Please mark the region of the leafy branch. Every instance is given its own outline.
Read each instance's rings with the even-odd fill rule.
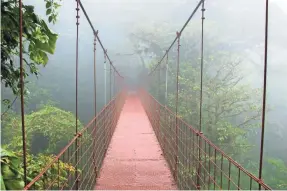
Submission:
[[[37,76],[39,73],[39,66],[45,66],[48,61],[48,54],[54,54],[56,43],[58,35],[50,30],[46,22],[37,15],[34,11],[34,6],[30,5],[23,5],[23,54],[25,66],[24,67],[24,79],[31,74]],[[20,70],[19,65],[15,62],[15,58],[18,59],[19,51],[19,38],[20,34],[19,29],[19,22],[17,18],[19,18],[19,5],[13,0],[1,0],[1,11],[2,15],[1,32],[1,81],[5,87],[10,87],[16,96],[19,91],[20,85]],[[60,6],[59,1],[49,0],[45,0],[47,9],[46,13],[48,17],[49,22],[55,23],[57,18],[57,11]]]

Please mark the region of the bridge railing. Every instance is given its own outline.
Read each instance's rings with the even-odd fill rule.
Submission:
[[[122,91],[110,101],[94,119],[89,122],[87,126],[80,130],[69,143],[67,146],[62,149],[62,150],[38,175],[25,186],[24,190],[32,189],[33,190],[92,190],[94,189],[97,177],[102,164],[109,144],[117,123],[119,116],[121,110],[125,100],[126,92]]]
[[[150,65],[151,69],[143,84],[147,92],[142,92],[142,99],[146,110],[176,181],[179,189],[271,189],[266,183],[273,187],[281,187],[281,181],[272,181],[276,178],[269,176],[270,167],[263,165],[269,159],[264,156],[266,107],[268,40],[268,17],[269,5],[268,0],[256,3],[256,9],[265,12],[264,17],[257,17],[253,22],[264,28],[261,38],[257,37],[262,31],[241,25],[238,19],[223,11],[227,6],[229,10],[240,10],[239,3],[220,1],[218,2],[201,0],[188,5],[195,8],[180,29],[174,32],[174,40],[168,45],[165,40],[171,37],[170,33],[172,29],[162,26],[165,35],[156,48],[150,45],[151,52],[157,52],[155,59]],[[247,67],[257,53],[265,58],[262,63],[263,76],[258,81],[263,80],[262,92],[252,81],[256,78],[250,77],[251,69]],[[143,35],[140,37],[149,42],[155,42],[153,37]],[[258,41],[263,54],[254,51],[245,51],[258,48]],[[244,10],[252,9],[255,4],[246,4]],[[251,21],[250,17],[239,18]],[[256,68],[252,72],[260,75]],[[256,144],[255,140],[260,140],[260,144]],[[255,131],[254,127],[261,127]],[[257,40],[253,42],[255,35]],[[160,42],[157,38],[156,42]]]
[[[246,190],[257,190],[260,184],[262,189],[271,190],[269,186],[264,183],[258,178],[249,172],[210,141],[200,132],[175,115],[169,108],[159,103],[154,97],[144,90],[141,90],[139,94],[146,112],[162,149],[165,157],[179,189],[190,190],[196,189],[211,190],[219,189],[228,190]]]
[[[63,116],[51,111],[47,114],[41,116],[41,122],[49,127],[47,137],[45,133],[46,129],[42,128],[36,132],[31,132],[32,128],[40,126],[43,127],[41,123],[35,122],[27,125],[27,117],[25,112],[24,97],[24,92],[26,83],[21,83],[21,127],[22,149],[23,169],[20,173],[24,183],[22,189],[26,190],[30,189],[35,190],[55,190],[70,189],[74,190],[83,189],[94,189],[96,179],[118,119],[125,98],[124,79],[111,60],[110,56],[100,37],[100,32],[96,30],[89,17],[81,1],[77,0],[72,3],[65,4],[63,11],[70,10],[69,14],[75,9],[74,16],[59,21],[65,24],[63,33],[59,32],[55,57],[49,57],[54,66],[59,64],[61,67],[52,70],[53,77],[47,77],[54,79],[51,83],[56,83],[55,87],[59,88],[58,95],[62,94],[57,101],[63,102],[63,107],[71,112],[68,117]],[[20,61],[21,81],[24,81],[24,69],[28,67],[23,64],[22,37],[23,36],[22,31],[24,24],[22,14],[26,11],[22,6],[22,0],[19,0],[19,13],[20,49],[19,53]],[[81,125],[87,123],[89,117],[94,119],[84,127]],[[52,149],[47,149],[45,144],[56,146]],[[75,94],[71,93],[72,87],[75,82]],[[58,75],[54,76],[54,70],[59,70]],[[49,7],[50,2],[46,2],[46,7]],[[72,28],[68,23],[74,23]],[[64,131],[54,131],[59,128]],[[74,95],[75,100],[71,101]],[[75,110],[72,109],[75,103]],[[74,29],[74,33],[69,30]],[[36,148],[34,153],[32,148]],[[75,50],[71,47],[75,46]]]

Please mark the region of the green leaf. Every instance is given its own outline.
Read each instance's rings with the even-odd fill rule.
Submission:
[[[0,187],[1,185],[0,190],[6,190],[6,189],[3,178],[1,171],[0,174],[0,179],[1,183]]]
[[[47,9],[51,7],[52,3],[51,5],[51,1],[47,1],[46,6]]]
[[[52,10],[53,9],[47,9],[46,11],[46,15],[47,15],[51,14]]]
[[[26,5],[25,8],[26,12],[33,13],[34,11],[34,6],[28,5]]]
[[[17,158],[17,156],[13,153],[6,150],[2,148],[0,148],[1,152],[1,158],[4,157],[13,157]]]
[[[49,22],[51,22],[53,18],[52,16],[49,16],[48,19]]]
[[[17,173],[11,169],[10,168],[8,165],[9,164],[2,163],[1,166],[1,172],[3,176],[3,178],[4,180],[13,179],[17,177]]]
[[[44,43],[39,40],[35,41],[35,47],[51,54],[55,54],[54,53],[56,46],[56,42],[58,38],[58,35],[50,30],[44,21],[42,19],[41,24],[41,25],[45,31],[45,34],[49,37],[48,42],[46,42]],[[51,17],[52,19],[51,15],[49,18]]]
[[[14,179],[10,180],[5,180],[5,185],[8,191],[9,190],[23,190],[23,189],[25,185],[23,180],[21,179]]]
[[[43,63],[42,63],[45,67],[48,62],[48,57],[46,53],[42,51],[39,52],[39,53],[41,56],[43,60]]]

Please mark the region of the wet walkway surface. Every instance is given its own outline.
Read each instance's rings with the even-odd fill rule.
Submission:
[[[134,95],[130,95],[127,99],[119,119],[118,124],[113,136],[98,179],[96,187],[97,190],[117,190],[122,189],[127,190],[175,190],[176,186],[170,171],[162,153],[161,149],[145,112],[138,98]]]

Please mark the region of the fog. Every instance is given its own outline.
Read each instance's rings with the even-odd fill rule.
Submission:
[[[150,64],[158,62],[177,34],[199,1],[192,0],[81,0],[94,26],[99,32],[99,36],[113,63],[130,87],[139,87],[140,82],[144,82]],[[228,52],[236,56],[230,58],[241,62],[238,72],[242,73],[240,84],[248,85],[252,88],[259,88],[259,94],[253,97],[261,106],[262,97],[264,62],[265,1],[259,0],[207,0],[205,15],[205,56],[214,55],[214,51]],[[287,165],[287,143],[286,139],[287,133],[287,47],[287,0],[274,0],[270,2],[269,25],[267,103],[268,111],[266,117],[265,148],[264,157],[280,158]],[[59,35],[54,56],[50,54],[48,64],[41,69],[39,78],[33,77],[28,77],[35,85],[34,89],[44,89],[50,93],[32,101],[26,109],[26,113],[38,110],[37,104],[44,103],[49,99],[54,102],[60,108],[75,113],[75,92],[76,14],[76,2],[64,0],[60,9],[57,23],[49,26]],[[94,117],[93,60],[93,48],[94,38],[93,33],[84,15],[80,9],[79,42],[79,119],[85,125]],[[186,55],[186,61],[190,61],[196,57],[200,58],[199,52],[194,53],[192,57],[189,51],[190,47],[199,47],[201,31],[201,13],[199,9],[182,34],[181,55]],[[98,112],[104,105],[104,53],[97,43],[97,108]],[[249,131],[247,136],[252,145],[256,145],[246,154],[259,159],[260,126]],[[25,0],[24,3],[35,5],[37,13],[45,17],[45,6],[44,1]],[[13,99],[10,90],[2,88],[2,99],[6,98]],[[19,99],[12,108],[19,113]],[[147,52],[136,52],[146,47]],[[169,83],[172,92],[174,81]],[[171,68],[175,66],[176,62],[170,62]],[[287,180],[286,171],[282,180]],[[241,116],[239,120],[243,121],[246,116]],[[176,52],[176,45],[171,49]],[[260,123],[261,115],[256,120]],[[286,184],[279,188],[287,188]],[[170,59],[176,59],[173,54]],[[203,104],[209,100],[203,99]],[[164,87],[161,92],[164,96]],[[192,43],[190,39],[196,39]],[[171,81],[176,79],[171,77]],[[199,82],[199,78],[195,81]]]

